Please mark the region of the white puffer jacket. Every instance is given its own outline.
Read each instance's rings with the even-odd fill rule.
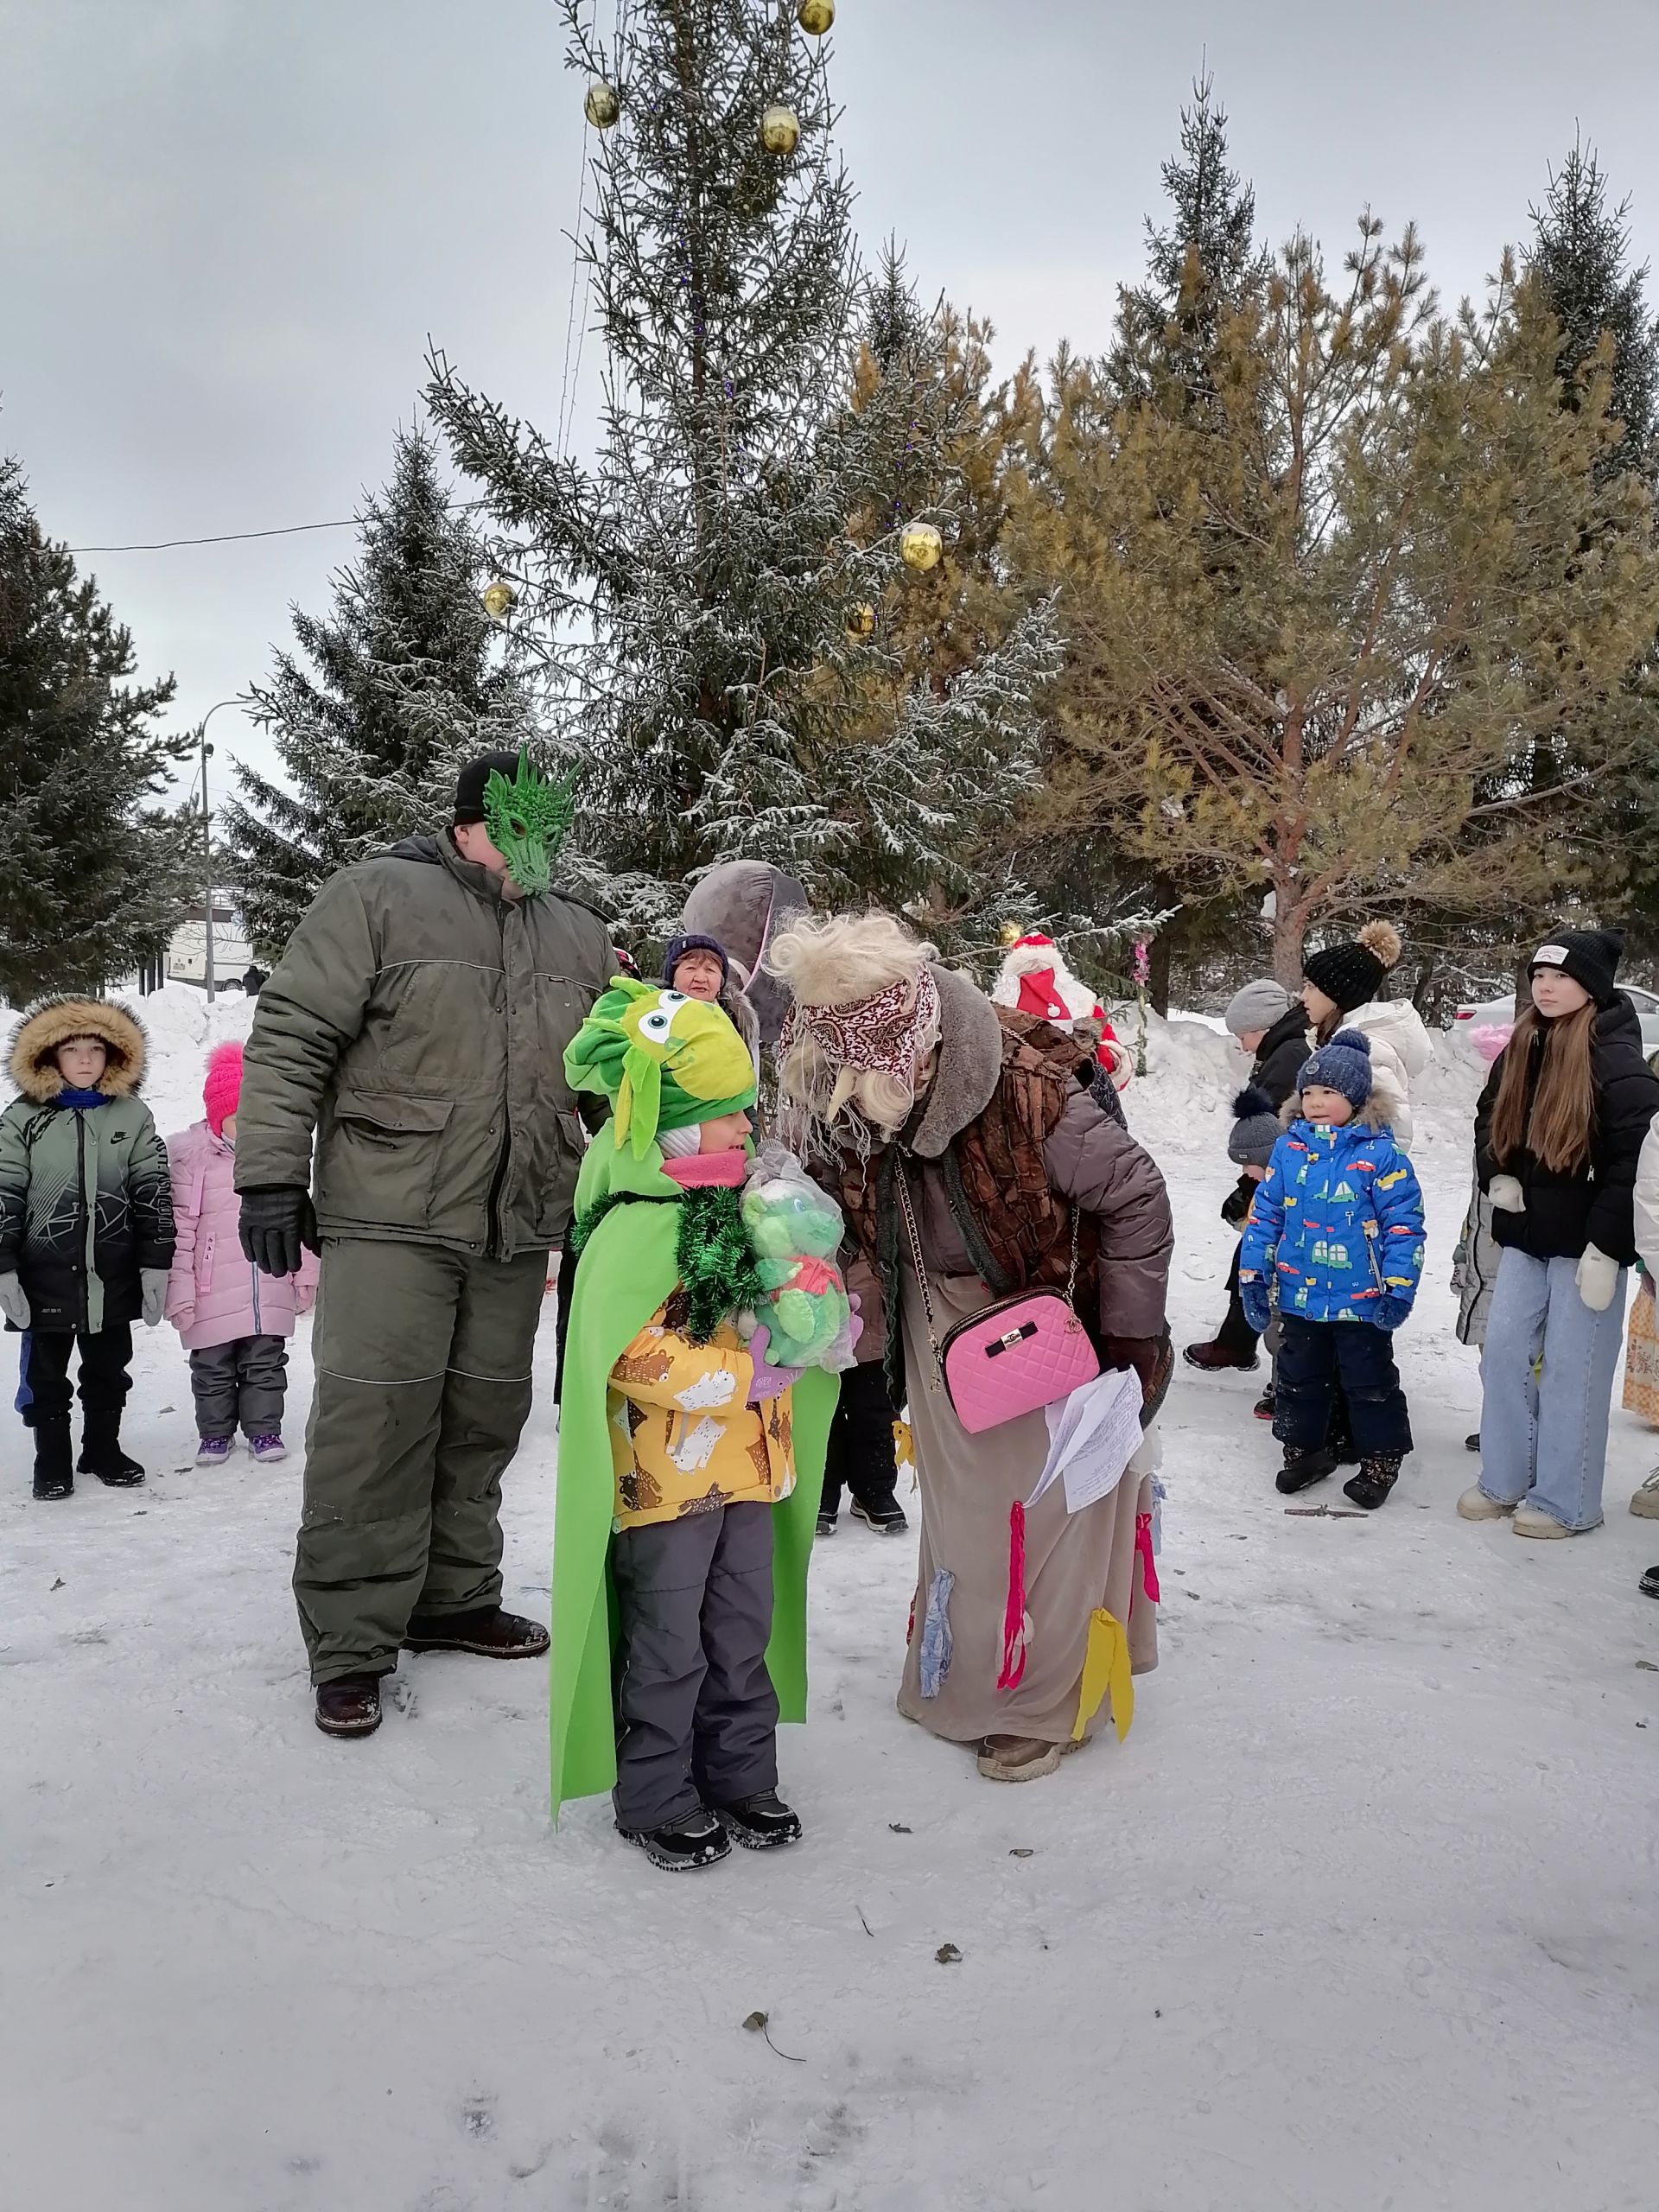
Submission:
[[[1414,1131],[1409,1103],[1410,1082],[1427,1066],[1433,1053],[1431,1039],[1416,1009],[1408,1001],[1371,1001],[1342,1016],[1342,1026],[1357,1028],[1370,1039],[1376,1094],[1385,1103],[1395,1139],[1402,1149],[1409,1149]]]
[[[1659,1281],[1659,1115],[1656,1116],[1643,1143],[1638,1157],[1633,1195],[1635,1242],[1637,1251],[1649,1275]]]

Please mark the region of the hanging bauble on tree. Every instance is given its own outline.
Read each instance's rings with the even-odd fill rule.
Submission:
[[[846,634],[849,643],[865,642],[874,634],[877,623],[876,611],[869,602],[856,602],[849,609],[846,619]]]
[[[797,19],[802,29],[810,36],[821,36],[829,31],[836,18],[836,0],[800,0]]]
[[[906,527],[900,535],[899,548],[902,558],[908,566],[918,572],[927,572],[939,564],[944,550],[942,536],[937,527],[929,523],[912,523]]]
[[[620,118],[620,105],[619,94],[612,85],[601,79],[590,83],[584,99],[584,113],[589,124],[601,130],[609,130]]]
[[[762,143],[768,152],[779,156],[787,156],[794,151],[798,143],[800,133],[799,119],[793,109],[785,105],[778,104],[768,107],[762,117],[761,133]]]
[[[480,601],[485,611],[492,620],[499,622],[505,620],[516,603],[518,595],[512,586],[504,580],[495,579],[486,586],[480,594]]]

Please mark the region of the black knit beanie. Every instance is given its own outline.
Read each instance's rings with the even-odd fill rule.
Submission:
[[[1398,962],[1402,944],[1397,931],[1385,920],[1366,924],[1355,940],[1323,949],[1304,959],[1303,976],[1336,1004],[1345,1014],[1375,999],[1386,975]]]
[[[1558,930],[1539,948],[1529,964],[1529,976],[1541,968],[1554,968],[1579,982],[1601,1007],[1609,1005],[1617,995],[1616,972],[1624,945],[1624,933],[1614,930]]]
[[[486,753],[465,764],[458,773],[453,820],[456,825],[484,822],[486,817],[484,793],[492,773],[499,772],[511,783],[517,778],[519,757],[517,752],[497,751]]]

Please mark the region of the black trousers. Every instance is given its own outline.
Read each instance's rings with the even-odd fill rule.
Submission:
[[[893,1427],[894,1416],[882,1363],[878,1360],[857,1366],[842,1373],[839,1400],[828,1439],[820,1512],[833,1515],[839,1511],[843,1484],[867,1510],[889,1510],[894,1503],[897,1470]]]
[[[1281,1339],[1277,1363],[1274,1435],[1290,1446],[1315,1450],[1327,1444],[1339,1378],[1354,1445],[1363,1457],[1405,1455],[1413,1449],[1408,1406],[1394,1359],[1390,1334],[1367,1321],[1312,1322],[1295,1314],[1281,1314]]]
[[[74,1394],[67,1376],[72,1351],[79,1347],[79,1393],[84,1413],[121,1412],[130,1387],[132,1336],[129,1322],[110,1323],[99,1333],[30,1330],[22,1377],[33,1401],[24,1410],[24,1423],[31,1427],[69,1414]]]
[[[1227,1278],[1229,1302],[1224,1319],[1216,1332],[1214,1342],[1230,1355],[1243,1361],[1256,1357],[1258,1336],[1247,1320],[1240,1300],[1238,1274],[1243,1240],[1235,1246]]]

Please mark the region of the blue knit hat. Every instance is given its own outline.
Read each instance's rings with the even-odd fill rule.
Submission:
[[[1326,1044],[1318,1048],[1302,1066],[1298,1076],[1299,1092],[1312,1084],[1335,1090],[1346,1098],[1357,1112],[1371,1096],[1373,1080],[1370,1039],[1363,1033],[1352,1027],[1338,1030]]]

